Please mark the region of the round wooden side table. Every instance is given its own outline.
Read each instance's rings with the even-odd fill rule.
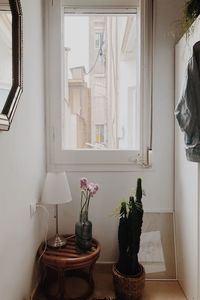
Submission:
[[[93,239],[91,248],[88,252],[83,252],[77,249],[75,242],[75,235],[64,235],[67,239],[67,243],[64,247],[60,248],[52,248],[48,247],[45,251],[40,260],[41,266],[43,267],[42,278],[42,285],[49,300],[53,299],[66,300],[64,299],[83,300],[87,299],[93,293],[94,287],[93,272],[95,263],[98,258],[100,254],[100,245],[97,240]],[[73,298],[71,298],[65,295],[65,278],[71,276],[80,277],[86,281],[88,287],[86,291],[80,296]],[[47,283],[48,276],[47,275],[47,268],[53,269],[57,272],[58,278],[58,290],[56,295],[52,296],[48,294],[47,289],[48,284]],[[45,245],[43,242],[38,249],[38,257],[40,257],[44,250]]]

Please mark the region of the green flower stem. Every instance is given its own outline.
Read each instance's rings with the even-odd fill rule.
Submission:
[[[82,200],[83,196],[83,191],[81,191],[81,210],[82,208],[82,202],[83,198]]]
[[[86,195],[84,191],[82,191],[81,194],[81,215],[84,210],[87,211],[88,211],[89,207],[90,199],[90,195],[89,191],[86,191]],[[85,199],[84,204],[83,202],[83,195]]]
[[[83,211],[84,207],[85,207],[87,202],[87,198],[83,190],[81,193],[81,214]],[[85,197],[85,201],[83,205],[83,202],[83,196]]]

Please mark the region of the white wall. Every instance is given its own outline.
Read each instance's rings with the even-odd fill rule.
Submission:
[[[135,186],[137,177],[141,176],[143,180],[143,185],[148,196],[144,198],[144,207],[146,211],[157,212],[173,212],[173,202],[174,158],[173,160],[174,150],[173,144],[174,138],[174,116],[173,112],[174,108],[174,47],[175,41],[171,33],[175,22],[179,19],[182,12],[182,8],[183,0],[176,1],[170,0],[155,0],[155,20],[154,55],[154,75],[153,98],[154,105],[153,134],[153,170],[141,170],[141,172],[95,172],[85,173],[73,172],[68,174],[73,198],[73,202],[63,207],[62,211],[60,211],[60,224],[62,232],[74,232],[74,223],[77,221],[80,208],[80,196],[79,181],[80,177],[85,176],[90,180],[100,184],[100,189],[98,193],[91,202],[90,217],[93,223],[93,235],[98,238],[102,246],[101,256],[100,261],[112,261],[116,258],[117,240],[117,224],[118,220],[110,215],[119,202],[124,197],[128,197],[133,186]]]
[[[199,255],[198,246],[199,236],[198,238],[199,208],[199,164],[187,161],[185,153],[184,137],[176,121],[175,140],[175,201],[176,223],[177,256],[177,276],[188,299],[195,300],[199,299],[198,296],[198,259]],[[199,30],[200,22],[200,17],[195,24],[188,37],[184,36],[179,42],[176,47],[176,103],[178,100],[181,93],[188,61],[192,54],[192,48],[195,42],[200,40],[200,34]]]
[[[39,234],[39,229],[42,234],[36,218],[30,218],[29,208],[30,202],[37,202],[39,197],[45,169],[44,121],[44,98],[43,63],[42,0],[21,0],[23,12],[23,52],[24,90],[21,98],[9,132],[0,132],[0,227],[1,231],[0,246],[0,299],[11,300],[17,300],[28,299],[28,296],[32,278],[36,250],[42,238]]]

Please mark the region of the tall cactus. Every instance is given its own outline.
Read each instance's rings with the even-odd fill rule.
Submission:
[[[118,231],[119,251],[119,260],[117,265],[117,269],[122,273],[128,275],[136,275],[140,269],[138,261],[138,254],[140,246],[140,239],[142,227],[143,219],[142,194],[142,183],[139,177],[137,181],[136,196],[136,201],[133,196],[129,198],[129,211],[127,214],[126,202],[121,202],[120,218]]]

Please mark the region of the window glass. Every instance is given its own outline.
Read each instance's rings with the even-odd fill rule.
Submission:
[[[139,150],[140,114],[140,106],[138,94],[138,50],[137,21],[137,14],[121,15],[102,14],[86,15],[72,15],[65,13],[64,20],[65,74],[64,86],[65,90],[64,109],[64,116],[62,132],[62,140],[63,149],[130,149]]]

